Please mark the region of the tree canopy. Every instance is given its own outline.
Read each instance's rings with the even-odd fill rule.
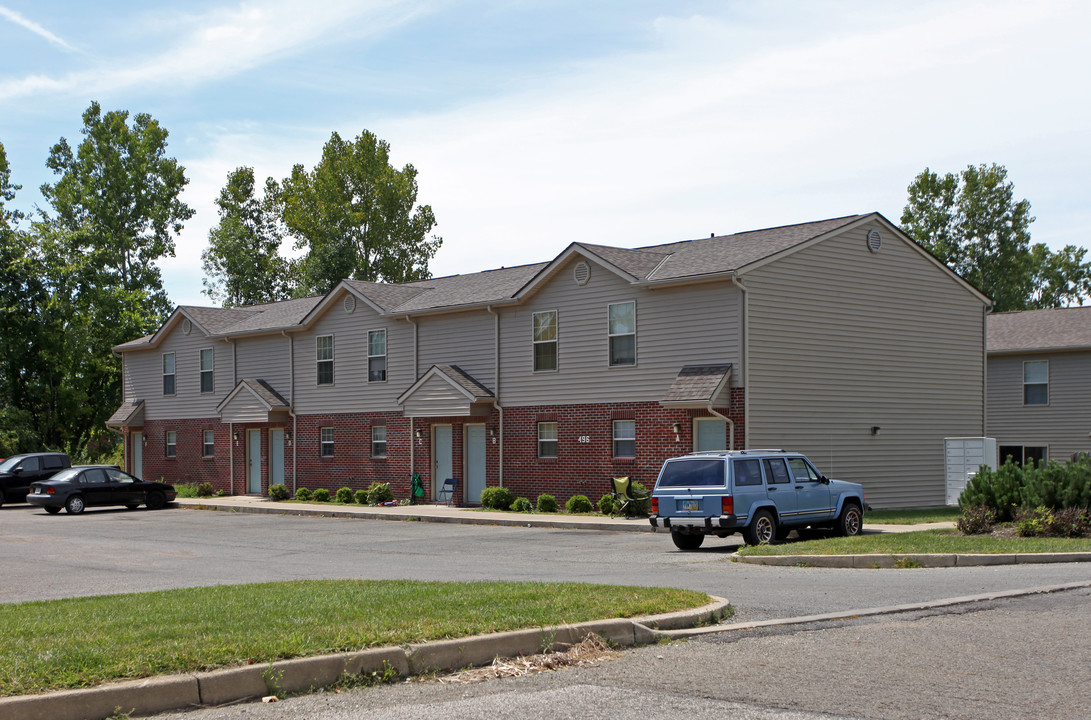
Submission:
[[[1044,244],[1031,244],[1029,227],[1033,220],[1028,199],[1015,200],[1013,183],[1007,180],[1007,170],[1003,165],[970,165],[959,174],[949,173],[941,176],[927,168],[908,186],[908,201],[901,217],[902,228],[922,246],[993,299],[996,312],[1059,307],[1081,302],[1091,291],[1091,264],[1084,261],[1087,250],[1070,245],[1054,253]]]

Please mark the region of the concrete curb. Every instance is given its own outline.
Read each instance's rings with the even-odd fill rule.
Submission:
[[[0,698],[0,718],[7,720],[105,720],[120,710],[142,716],[174,710],[217,705],[257,698],[277,692],[300,693],[334,684],[345,675],[352,676],[384,671],[386,665],[405,676],[491,664],[495,658],[537,654],[547,648],[560,651],[578,643],[593,632],[613,644],[626,647],[652,643],[665,636],[659,628],[676,628],[720,621],[730,604],[723,598],[713,598],[713,603],[699,608],[632,619],[615,619],[490,634],[397,647],[385,647],[356,652],[286,660],[264,665],[250,665],[200,673],[158,677],[109,684],[93,688]]]
[[[1068,562],[1091,562],[1091,552],[1070,552],[1066,553],[984,554],[908,554],[820,555],[735,556],[740,563],[773,566],[789,566],[827,568],[855,568],[860,569],[965,567]]]

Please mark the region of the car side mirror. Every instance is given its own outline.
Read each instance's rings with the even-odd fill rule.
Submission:
[[[824,475],[820,477],[820,481],[824,484],[829,485],[830,483],[830,478]]]
[[[13,474],[20,474],[24,471],[22,467],[15,467],[17,468],[13,468],[10,472]]]

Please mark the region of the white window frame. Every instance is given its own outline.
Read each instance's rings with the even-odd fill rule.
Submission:
[[[209,457],[214,456],[215,450],[215,431],[210,429],[206,429],[202,431],[202,457]]]
[[[613,457],[618,458],[635,458],[636,450],[636,423],[635,419],[617,419],[612,421],[612,447]],[[623,454],[619,453],[619,442],[631,442],[633,449],[632,454]],[[631,424],[632,430],[632,435],[619,435],[620,424]]]
[[[371,440],[371,457],[383,458],[387,457],[387,425],[372,425],[371,430],[372,439]],[[377,437],[381,434],[381,438]]]
[[[539,421],[537,424],[538,436],[538,458],[555,458],[559,457],[559,423],[555,421]],[[552,445],[552,453],[549,452],[548,445]],[[552,429],[552,433],[547,432]]]
[[[335,336],[331,334],[316,336],[316,386],[335,385]],[[323,375],[322,371],[324,362],[329,364],[329,382],[322,382]],[[329,357],[323,357],[323,353],[322,340],[329,339]]]
[[[172,352],[163,353],[162,357],[163,395],[168,396],[177,395],[176,363],[176,353]],[[167,390],[167,378],[170,378],[170,391]],[[170,372],[167,371],[168,356],[170,359]]]
[[[557,309],[532,312],[532,364],[534,372],[557,372],[559,367],[559,314]],[[538,316],[552,315],[553,339],[539,339],[539,331]],[[552,353],[553,367],[538,367],[538,347],[552,344]]]
[[[334,457],[334,427],[322,427],[320,430],[320,457]]]
[[[165,457],[170,458],[177,457],[177,432],[172,430],[165,431]]]
[[[200,383],[200,392],[203,394],[215,393],[215,378],[214,371],[215,367],[214,348],[204,348],[199,351]],[[210,360],[210,366],[207,370],[205,367],[205,353],[207,353]],[[205,379],[206,375],[210,378],[209,389],[205,390]]]
[[[637,304],[635,300],[629,300],[609,304],[607,310],[608,363],[609,367],[635,367],[637,363]],[[632,305],[633,328],[631,332],[617,333],[612,332],[611,315],[612,308],[624,305]],[[632,362],[624,363],[616,363],[612,360],[614,359],[613,344],[615,338],[624,338],[632,336]]]
[[[388,337],[386,329],[381,329],[369,330],[367,336],[367,371],[368,383],[386,383],[388,376],[387,371],[388,367],[387,356],[387,345]],[[372,374],[371,363],[373,358],[379,358],[381,357],[383,361],[383,375],[381,380],[372,380]],[[372,336],[382,333],[383,339],[383,354],[372,354]]]
[[[1023,361],[1023,406],[1048,406],[1050,393],[1049,390],[1049,359],[1045,360]],[[1038,366],[1045,365],[1045,381],[1028,382],[1027,377],[1027,370],[1030,365]],[[1045,402],[1028,402],[1027,390],[1031,387],[1042,387],[1043,385],[1045,389]]]

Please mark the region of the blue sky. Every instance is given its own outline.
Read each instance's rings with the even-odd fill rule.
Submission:
[[[313,166],[332,130],[351,138],[366,128],[392,144],[392,162],[417,167],[421,202],[432,204],[444,244],[431,265],[436,276],[549,260],[574,240],[631,247],[873,211],[898,222],[910,180],[926,166],[946,173],[976,162],[1005,164],[1017,192],[1033,204],[1035,242],[1088,246],[1091,146],[1091,4],[1081,0],[875,2],[871,0],[690,1],[618,0],[421,0],[277,2],[83,2],[0,0],[0,135],[21,190],[14,204],[26,210],[42,202],[37,187],[54,179],[44,161],[61,136],[78,143],[81,114],[94,99],[106,109],[150,113],[170,131],[169,152],[185,166],[190,183],[183,197],[197,212],[178,239],[177,257],[162,261],[165,287],[176,304],[202,304],[200,255],[216,217],[214,201],[230,169],[249,164],[260,177],[284,178],[296,163]]]

